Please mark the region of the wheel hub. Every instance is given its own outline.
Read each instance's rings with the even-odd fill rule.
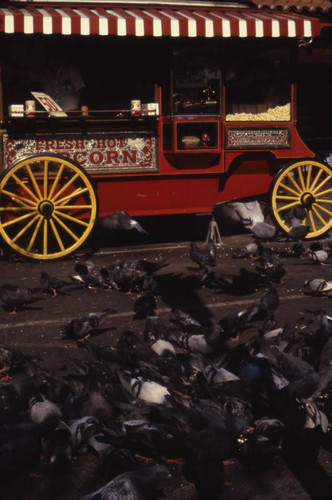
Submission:
[[[54,207],[51,201],[47,200],[44,200],[39,203],[38,208],[39,213],[47,219],[48,219],[51,217],[54,210]]]
[[[301,196],[301,205],[307,209],[311,209],[312,206],[315,202],[315,198],[311,193],[307,192]]]

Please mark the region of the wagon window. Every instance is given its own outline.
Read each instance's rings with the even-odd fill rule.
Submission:
[[[217,57],[214,53],[207,52],[200,54],[187,49],[174,50],[173,57],[173,111],[174,115],[216,115],[220,114],[220,71]]]
[[[275,49],[263,52],[256,56],[251,54],[246,57],[238,57],[228,67],[225,75],[226,97],[226,121],[289,121],[291,117],[291,70],[289,62],[289,52]]]

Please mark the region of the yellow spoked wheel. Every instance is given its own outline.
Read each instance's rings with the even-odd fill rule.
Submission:
[[[332,169],[327,165],[310,159],[306,159],[295,163],[280,170],[277,175],[273,183],[271,190],[271,195],[272,215],[276,223],[282,231],[288,232],[291,226],[287,215],[296,207],[304,207],[302,223],[310,227],[306,239],[310,239],[315,238],[324,234],[332,227]]]
[[[92,231],[97,214],[97,198],[88,176],[81,167],[65,158],[49,155],[38,155],[20,161],[3,173],[0,179],[0,234],[8,245],[17,252],[29,258],[40,260],[50,260],[66,256],[78,249],[87,238]]]

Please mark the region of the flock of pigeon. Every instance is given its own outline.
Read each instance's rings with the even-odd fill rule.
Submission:
[[[195,486],[198,499],[209,500],[223,498],[226,461],[232,459],[255,470],[272,466],[276,456],[281,454],[293,470],[315,465],[321,446],[332,452],[332,319],[324,309],[303,312],[291,322],[279,325],[275,314],[279,306],[278,286],[286,273],[267,241],[276,237],[262,220],[251,223],[253,242],[233,252],[233,258],[242,262],[237,275],[217,273],[217,247],[212,240],[202,245],[191,243],[188,250],[190,262],[196,266],[193,276],[196,288],[206,287],[232,295],[250,293],[259,289],[264,291],[248,307],[227,314],[208,326],[181,308],[173,308],[167,320],[158,313],[158,302],[164,295],[159,277],[167,263],[136,259],[118,260],[98,270],[92,254],[76,262],[70,281],[57,279],[42,270],[38,290],[5,284],[0,287],[0,299],[5,310],[19,314],[20,308],[47,293],[56,298],[60,290],[74,284],[90,293],[94,290],[134,294],[133,316],[141,326],[139,334],[128,328],[120,332],[114,346],[102,347],[93,336],[112,319],[113,309],[79,315],[64,325],[61,334],[86,352],[86,360],[71,373],[61,376],[42,367],[39,359],[5,345],[0,345],[0,366],[2,378],[0,385],[0,484],[7,485],[35,471],[43,457],[56,467],[60,463],[69,465],[77,454],[93,454],[98,460],[96,489],[80,498],[87,500],[151,500],[161,497],[165,488],[172,488],[171,464],[177,463],[184,478]],[[290,255],[295,258],[306,258],[316,265],[326,265],[332,253],[332,244],[325,247],[318,242],[313,243],[308,251],[296,234]],[[332,282],[318,278],[305,281],[304,287],[316,296],[332,296]],[[252,258],[257,264],[255,272],[245,265]],[[139,228],[132,223],[128,228]]]

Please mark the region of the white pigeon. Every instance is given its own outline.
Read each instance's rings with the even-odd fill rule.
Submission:
[[[313,294],[314,295],[319,295],[332,296],[332,281],[325,280],[324,278],[316,278],[309,280],[305,280],[304,285],[304,286],[309,287],[309,288]]]
[[[240,224],[245,229],[251,231],[254,236],[262,240],[266,240],[274,238],[277,231],[275,227],[265,222],[264,217],[261,207],[258,200],[244,202],[242,201],[231,201],[218,205],[218,213],[221,218],[227,220],[233,224],[234,223]]]

